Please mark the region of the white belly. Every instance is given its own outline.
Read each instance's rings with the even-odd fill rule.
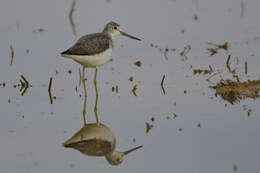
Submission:
[[[112,52],[112,48],[110,48],[105,51],[99,54],[89,56],[85,55],[64,55],[62,56],[68,58],[72,59],[77,62],[86,67],[94,67],[92,68],[98,67],[106,63],[110,58]]]

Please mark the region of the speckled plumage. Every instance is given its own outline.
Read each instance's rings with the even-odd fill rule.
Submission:
[[[96,33],[92,34],[86,35],[80,38],[72,47],[65,51],[60,54],[64,55],[87,55],[89,56],[101,53],[113,46],[113,42],[112,38],[108,35],[103,33]]]
[[[130,35],[124,32],[118,24],[114,22],[110,22],[105,25],[105,26],[102,32],[101,33],[97,33],[86,35],[80,38],[72,47],[65,51],[61,53],[61,56],[71,59],[79,63],[85,67],[97,68],[98,67],[108,62],[111,56],[113,45],[113,38],[118,35],[122,35],[133,39],[141,41],[140,39]]]

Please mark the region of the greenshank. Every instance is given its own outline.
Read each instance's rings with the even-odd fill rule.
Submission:
[[[61,56],[71,59],[75,61],[83,66],[83,73],[82,78],[85,95],[86,98],[87,96],[85,84],[85,68],[96,68],[95,72],[94,83],[96,91],[96,103],[97,101],[98,96],[96,84],[96,80],[98,69],[98,67],[108,62],[111,56],[113,45],[113,38],[118,35],[122,35],[133,39],[141,41],[141,39],[135,37],[128,34],[124,32],[123,31],[119,24],[118,24],[114,22],[110,22],[104,26],[103,32],[99,33],[95,33],[83,36],[70,48],[67,50],[61,53]],[[96,106],[94,110],[95,111],[96,119],[98,123],[97,113],[97,109]],[[84,108],[83,112],[83,116],[85,120],[85,115],[86,111]]]

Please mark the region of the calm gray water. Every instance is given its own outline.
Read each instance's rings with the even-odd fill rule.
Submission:
[[[0,172],[10,173],[83,172],[160,172],[199,173],[240,172],[257,173],[260,168],[260,136],[259,99],[245,99],[233,105],[219,97],[215,97],[215,90],[208,88],[213,85],[205,80],[211,75],[193,75],[193,69],[208,69],[210,65],[218,74],[210,79],[214,84],[222,79],[233,79],[226,66],[227,55],[231,54],[230,65],[237,73],[241,81],[254,80],[259,79],[260,49],[259,1],[255,0],[244,1],[236,0],[163,0],[95,1],[77,0],[73,18],[76,26],[77,36],[73,35],[68,15],[72,4],[71,0],[8,0],[0,2],[0,50],[1,54],[0,73],[0,114]],[[83,126],[82,112],[83,96],[82,84],[79,87],[79,71],[80,65],[70,60],[60,57],[59,53],[68,48],[81,36],[89,33],[102,31],[105,24],[110,21],[116,21],[130,34],[139,37],[144,41],[139,42],[121,36],[116,38],[112,56],[113,61],[106,64],[99,69],[98,80],[99,101],[98,110],[100,121],[110,128],[117,140],[117,150],[124,151],[137,145],[144,145],[143,148],[126,156],[124,162],[118,166],[110,166],[103,157],[88,157],[75,150],[64,148],[62,144]],[[87,122],[95,122],[94,112],[95,94],[93,83],[94,69],[87,69],[88,100],[87,105]],[[220,50],[211,57],[206,48],[215,48],[207,42],[219,44],[229,43],[228,51]],[[24,75],[32,86],[21,97],[20,87],[12,87],[20,83],[20,75]],[[48,86],[50,77],[53,77],[52,94],[56,97],[50,105]],[[10,44],[14,51],[13,64],[10,66]],[[161,80],[165,73],[164,87],[167,94],[162,93]],[[154,126],[146,135],[146,121]],[[189,45],[191,49],[186,53],[186,57],[179,54]],[[245,75],[244,64],[247,60],[249,74]],[[137,85],[136,96],[132,93],[133,85]],[[142,62],[141,68],[135,65],[136,60]],[[118,86],[118,93],[112,91],[113,86]],[[165,47],[170,49],[166,56],[164,54]],[[128,81],[132,75],[133,82]],[[40,33],[38,29],[45,29]],[[248,117],[248,110],[252,111]]]

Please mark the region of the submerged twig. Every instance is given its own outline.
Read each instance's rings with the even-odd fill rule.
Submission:
[[[148,122],[144,123],[146,124],[146,135],[151,129],[152,128],[154,127],[154,125],[148,123]]]
[[[186,45],[188,46],[185,46],[182,52],[180,52],[180,56],[183,56],[185,58],[181,59],[184,61],[188,59],[187,55],[190,50],[191,50],[191,46],[190,45]]]
[[[73,0],[69,15],[69,19],[72,29],[74,35],[76,36],[77,32],[76,34],[76,28],[75,24],[73,20],[73,13],[75,10],[76,0]]]
[[[135,95],[133,96],[137,96],[136,92],[137,86],[138,85],[134,85],[132,91],[132,93]]]
[[[32,86],[33,85],[30,85],[26,78],[22,75],[21,74],[22,81],[21,79],[19,80],[21,84],[20,92],[22,92],[21,95],[22,96],[23,96],[25,92],[26,92],[28,88]]]
[[[52,82],[52,78],[51,76],[49,83],[48,91],[50,100],[50,104],[53,104],[52,94],[51,91]]]
[[[164,96],[166,93],[164,87],[165,74],[164,74],[161,81],[161,86]]]
[[[245,73],[247,76],[248,70],[247,61],[245,61]]]
[[[239,77],[236,73],[236,68],[232,70],[231,71],[230,65],[230,61],[231,55],[228,55],[228,57],[226,63],[227,68],[230,73],[232,74],[234,79],[236,79],[239,83]]]
[[[229,64],[230,64],[230,61],[231,55],[228,55],[227,62],[226,60],[226,65],[228,69],[229,72],[232,73],[232,71]]]
[[[10,45],[11,57],[10,65],[14,64],[13,63],[14,54],[14,50],[12,45]]]
[[[205,74],[203,75],[211,74],[213,72],[212,67],[211,69],[207,70],[209,69],[194,69],[193,71],[193,75],[200,74]]]
[[[226,42],[223,44],[217,44],[209,42],[207,43],[210,45],[215,46],[215,48],[207,48],[208,52],[209,50],[210,56],[212,56],[218,53],[219,50],[222,49],[226,51],[228,51],[228,47],[229,48],[228,42]]]

